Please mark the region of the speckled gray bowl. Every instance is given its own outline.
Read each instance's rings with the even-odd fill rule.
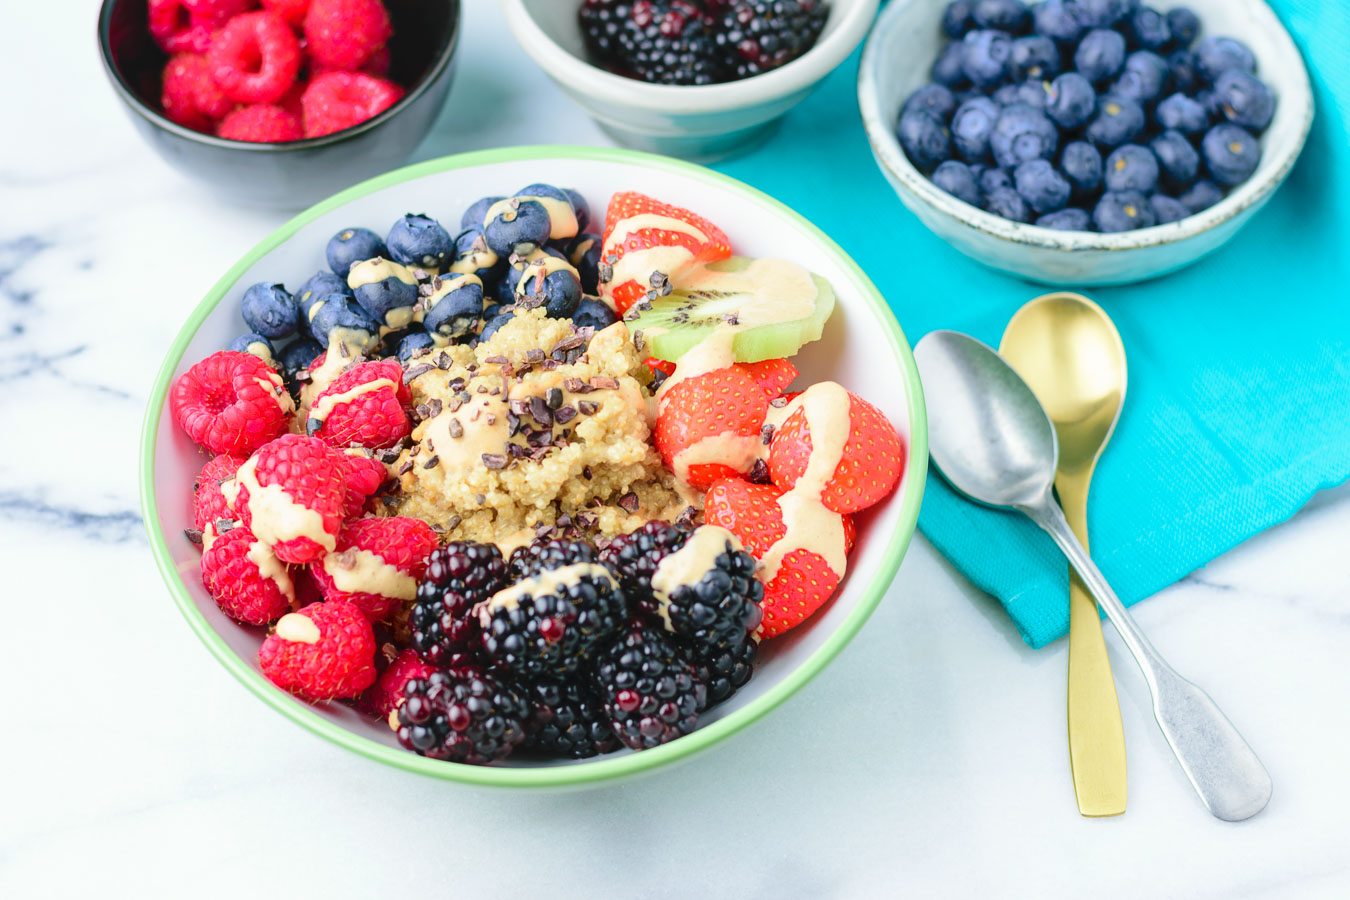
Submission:
[[[897,140],[894,127],[903,101],[928,79],[928,71],[944,40],[939,25],[945,4],[939,0],[892,0],[883,10],[865,46],[860,68],[858,92],[862,117],[875,159],[903,202],[929,228],[965,254],[989,266],[1042,283],[1083,286],[1129,283],[1160,276],[1195,262],[1224,243],[1268,200],[1289,173],[1303,146],[1313,118],[1313,100],[1307,71],[1297,48],[1270,8],[1261,0],[1186,0],[1203,21],[1206,33],[1228,35],[1247,42],[1257,57],[1259,74],[1279,97],[1275,118],[1261,139],[1262,157],[1255,174],[1213,207],[1174,223],[1123,233],[1063,232],[1009,221],[970,205],[939,189],[909,162]],[[1179,4],[1164,0],[1155,4],[1163,9]]]

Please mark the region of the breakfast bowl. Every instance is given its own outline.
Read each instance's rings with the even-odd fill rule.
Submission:
[[[304,207],[344,187],[404,163],[429,132],[444,103],[451,83],[462,18],[462,0],[385,0],[394,34],[389,43],[389,77],[406,90],[394,105],[356,125],[318,137],[273,143],[232,140],[182,126],[165,116],[160,101],[161,73],[168,58],[149,33],[146,0],[104,0],[98,23],[99,46],[105,72],[140,134],[168,164],[199,181],[228,202],[292,210]]]
[[[920,384],[908,343],[882,297],[859,267],[819,229],[781,203],[743,183],[694,165],[627,150],[549,146],[493,150],[448,157],[403,168],[357,185],[305,211],[260,242],[213,286],[176,337],[158,374],[145,419],[141,451],[141,500],[153,554],[174,600],[189,625],[221,664],[268,706],[325,739],[374,760],[436,778],[474,784],[513,787],[564,787],[596,784],[661,767],[714,745],[770,712],[818,674],[861,628],[889,588],[915,528],[927,467],[926,421]],[[857,537],[845,578],[833,599],[804,624],[763,644],[754,677],[726,702],[703,714],[698,729],[654,748],[563,762],[510,758],[498,765],[474,766],[425,758],[401,748],[387,725],[339,702],[309,705],[276,688],[263,676],[257,660],[264,630],[235,624],[208,596],[199,573],[201,552],[184,533],[193,527],[193,479],[208,457],[175,425],[169,407],[170,388],[193,363],[227,345],[240,329],[238,300],[244,287],[262,280],[297,283],[322,266],[328,237],[357,225],[381,226],[411,207],[450,217],[490,190],[503,192],[544,179],[576,189],[598,211],[616,190],[634,190],[689,207],[722,225],[737,253],[793,260],[829,282],[837,299],[819,341],[805,345],[795,357],[803,383],[831,379],[867,398],[895,425],[905,448],[899,485],[888,497],[856,517]]]
[[[964,254],[991,267],[1040,283],[1083,286],[1131,283],[1163,275],[1196,262],[1231,238],[1280,187],[1300,154],[1313,120],[1313,99],[1306,67],[1292,39],[1264,0],[1191,0],[1185,4],[1199,16],[1205,34],[1230,36],[1244,42],[1254,53],[1258,75],[1277,97],[1274,118],[1259,139],[1261,155],[1255,171],[1212,206],[1167,224],[1113,233],[1056,230],[1006,219],[961,200],[938,187],[910,161],[896,136],[897,121],[904,101],[929,80],[929,71],[945,39],[940,26],[946,4],[940,0],[893,0],[881,13],[863,51],[858,80],[859,107],[874,158],[903,203],[931,230]],[[1183,4],[1165,1],[1152,4],[1163,11]]]
[[[810,50],[781,67],[743,80],[696,86],[653,84],[615,74],[589,61],[577,16],[579,3],[574,0],[502,0],[508,23],[522,49],[614,139],[625,146],[700,161],[719,159],[743,151],[766,137],[778,120],[857,47],[874,17],[879,0],[830,0],[831,8],[822,33]]]

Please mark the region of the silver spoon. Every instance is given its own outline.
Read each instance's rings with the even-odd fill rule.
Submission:
[[[939,330],[925,336],[914,349],[928,406],[930,456],[947,481],[971,499],[990,506],[1012,508],[1028,516],[1054,539],[1131,652],[1149,687],[1158,724],[1206,808],[1219,819],[1236,822],[1254,816],[1267,805],[1273,788],[1268,772],[1240,734],[1205,692],[1175,672],[1146,638],[1072,532],[1051,493],[1059,454],[1054,427],[1028,386],[991,348],[963,334]]]

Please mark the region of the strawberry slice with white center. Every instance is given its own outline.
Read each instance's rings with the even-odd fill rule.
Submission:
[[[600,264],[600,289],[602,296],[611,301],[620,316],[650,292],[654,297],[662,294],[664,286],[678,279],[680,274],[691,266],[727,259],[731,254],[730,243],[724,232],[706,219],[688,210],[636,192],[619,192],[612,197],[607,210]]]

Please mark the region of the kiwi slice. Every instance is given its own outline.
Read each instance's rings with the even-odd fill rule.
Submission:
[[[733,330],[734,360],[746,363],[789,357],[805,344],[819,339],[835,304],[835,294],[826,280],[790,261],[733,257],[698,268],[681,279],[682,285],[665,296],[655,300],[628,320],[631,329],[642,332],[649,356],[677,362],[681,356],[720,328]]]

